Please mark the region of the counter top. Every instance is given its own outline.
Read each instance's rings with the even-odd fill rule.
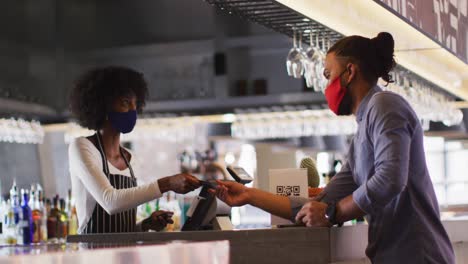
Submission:
[[[282,264],[294,261],[294,263],[330,263],[330,230],[326,228],[289,227],[291,228],[282,228],[224,231],[199,231],[177,232],[150,232],[103,234],[96,234],[69,236],[66,244],[53,244],[33,246],[20,246],[0,247],[0,255],[25,255],[44,254],[62,252],[58,254],[71,253],[77,253],[94,249],[108,248],[110,250],[122,247],[139,247],[151,245],[164,245],[176,242],[181,243],[228,241],[231,254],[229,256],[230,263],[272,263]]]
[[[115,248],[126,247],[130,247],[150,245],[164,245],[169,242],[152,243],[146,242],[141,241],[136,243],[132,243],[118,242],[117,241],[113,243],[60,243],[58,242],[27,245],[0,245],[0,256],[30,255],[35,255],[52,253],[56,253],[73,252],[90,250],[95,249]]]
[[[367,246],[368,238],[368,224],[359,224],[340,227],[334,227],[330,229],[331,255],[331,261],[336,262],[352,260],[361,260],[366,259],[365,250]],[[468,262],[462,262],[462,259],[468,260],[463,254],[462,251],[457,252],[457,248],[464,248],[466,252],[468,244],[468,220],[446,220],[442,222],[454,247],[457,259],[457,263],[468,263]]]
[[[93,235],[70,237],[69,241],[104,242],[117,241],[139,241],[143,242],[152,241],[166,241],[175,238],[187,240],[209,240],[225,238],[231,242],[231,247],[233,250],[238,249],[238,244],[244,245],[248,247],[273,247],[272,252],[278,253],[278,244],[282,244],[286,248],[291,246],[290,254],[294,255],[294,261],[304,259],[308,256],[316,254],[318,248],[320,251],[329,250],[329,263],[345,263],[350,260],[366,261],[365,250],[367,245],[368,233],[368,224],[359,224],[327,229],[298,227],[281,229],[268,229],[252,230],[230,231],[208,231],[164,233],[131,234],[125,235],[115,234],[102,236],[98,235]],[[444,220],[443,224],[454,247],[457,259],[457,263],[467,263],[468,257],[466,252],[468,252],[468,220]],[[330,239],[315,239],[325,231]],[[329,240],[329,247],[323,247],[324,242]],[[310,255],[299,253],[303,250],[310,252]],[[275,259],[282,259],[273,253],[271,256]],[[250,241],[251,237],[257,237],[258,240]],[[282,263],[281,262],[272,262],[262,262],[265,263]],[[258,251],[259,255],[262,255],[262,251]],[[239,246],[239,250],[245,251]]]
[[[223,231],[158,232],[107,234],[97,234],[69,236],[67,244],[24,247],[19,246],[11,247],[0,247],[0,255],[35,254],[47,252],[76,252],[99,248],[133,247],[161,245],[177,242],[181,243],[205,241],[217,241],[224,240],[230,243],[230,263],[285,263],[293,261],[295,263],[367,263],[365,252],[368,228],[367,223],[347,226],[329,228],[310,228],[300,227]],[[468,263],[468,220],[446,221],[443,224],[454,246],[457,263]]]
[[[0,263],[10,264],[23,263],[65,263],[69,264],[94,263],[105,264],[110,263],[114,264],[125,263],[156,263],[166,263],[173,264],[186,263],[186,259],[193,263],[204,263],[229,264],[229,241],[213,241],[211,242],[183,243],[182,242],[170,243],[162,245],[139,246],[116,248],[111,248],[96,250],[90,250],[86,245],[83,249],[80,244],[62,244],[61,247],[65,247],[65,252],[63,248],[56,252],[57,248],[51,247],[50,250],[55,253],[32,255],[0,256]]]
[[[66,241],[71,242],[100,243],[109,244],[117,242],[122,243],[160,243],[177,240],[182,241],[207,241],[228,240],[230,244],[231,256],[231,263],[275,263],[282,264],[290,262],[294,259],[294,263],[330,263],[330,234],[328,228],[319,228],[289,227],[291,228],[245,230],[223,231],[199,231],[177,232],[160,232],[105,234],[106,235],[97,234],[70,236]]]

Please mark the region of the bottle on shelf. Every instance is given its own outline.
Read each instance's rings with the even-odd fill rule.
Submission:
[[[71,215],[69,219],[69,229],[68,234],[71,235],[75,235],[77,234],[78,226],[78,221],[76,211],[76,207],[74,206],[72,206],[71,213]]]
[[[5,224],[4,239],[6,244],[13,245],[17,244],[18,233],[17,230],[17,225],[15,224],[14,211],[12,207],[11,208],[11,203],[9,200],[7,203],[7,210],[8,210],[6,215]]]
[[[30,207],[29,206],[29,194],[27,190],[21,189],[22,199],[22,206],[21,204],[22,212],[22,217],[19,224],[19,229],[21,236],[19,239],[23,245],[29,245],[32,243],[33,239],[33,229],[32,212]]]
[[[58,207],[58,203],[59,197],[57,194],[53,199],[53,205],[52,205],[49,213],[47,219],[47,228],[48,240],[52,242],[56,242],[58,239],[58,220],[60,216],[60,212]]]
[[[38,189],[38,195],[39,207],[42,213],[41,226],[40,225],[41,238],[41,242],[47,242],[48,238],[47,227],[47,217],[49,212],[47,209],[47,208],[44,203],[45,199],[44,197],[42,188]],[[49,209],[50,207],[50,201],[49,203]]]
[[[19,222],[21,217],[21,211],[22,211],[20,206],[18,189],[16,183],[16,179],[14,179],[13,184],[10,190],[10,198],[11,208],[13,212],[14,218],[14,224],[17,225],[18,225]]]
[[[58,219],[58,238],[63,241],[64,241],[66,237],[68,234],[68,214],[66,211],[66,203],[64,199],[60,199],[60,207]]]
[[[43,242],[44,240],[42,236],[43,230],[42,232],[43,219],[44,215],[43,214],[43,209],[41,208],[41,204],[39,200],[39,191],[35,192],[32,187],[31,190],[31,197],[30,204],[32,211],[33,233],[33,237],[32,242],[37,244]]]

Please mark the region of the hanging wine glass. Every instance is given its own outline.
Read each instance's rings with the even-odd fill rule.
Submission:
[[[301,78],[303,74],[304,70],[304,68],[302,62],[303,58],[303,53],[301,49],[303,44],[299,44],[301,48],[297,48],[296,31],[295,29],[293,32],[293,47],[289,52],[287,58],[286,64],[287,70],[288,75],[293,77],[296,78]],[[300,43],[302,42],[301,40]]]
[[[324,61],[326,54],[322,49],[323,49],[325,49],[325,37],[323,37],[322,40],[322,48],[317,51],[314,55],[315,55],[313,59],[315,68],[316,75],[313,81],[314,85],[314,90],[318,92],[322,91],[323,93],[328,80],[323,76],[324,65]],[[319,47],[319,40],[317,35],[316,38],[316,46]]]
[[[317,51],[318,53],[316,46],[315,48],[313,42],[313,38],[312,27],[309,32],[309,36],[310,42],[309,48],[305,51],[304,56],[305,57],[303,61],[304,67],[304,76],[306,83],[307,88],[312,88],[314,83],[313,82],[314,78],[316,78],[317,72],[315,72],[315,68],[314,61],[317,56]]]

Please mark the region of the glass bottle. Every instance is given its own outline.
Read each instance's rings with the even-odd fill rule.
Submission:
[[[77,234],[78,226],[78,221],[76,211],[76,207],[74,206],[72,206],[71,213],[71,215],[69,219],[69,229],[68,234],[71,235],[75,235]]]
[[[16,183],[16,179],[14,179],[13,184],[10,190],[10,196],[11,208],[13,212],[14,216],[14,222],[17,226],[20,220],[21,213],[21,209],[19,200],[19,196],[17,187]]]
[[[14,245],[17,244],[17,236],[18,238],[17,230],[14,217],[14,211],[10,204],[12,203],[7,203],[8,208],[8,212],[6,215],[5,227],[4,238],[6,243],[10,245]]]
[[[47,228],[48,240],[54,242],[58,239],[58,220],[60,216],[60,212],[58,207],[58,203],[59,197],[57,194],[53,199],[53,204],[48,215],[47,220]]]
[[[40,230],[41,228],[41,242],[47,242],[48,237],[47,228],[47,219],[49,211],[47,209],[44,202],[45,200],[42,188],[38,189],[38,197],[39,207],[42,213],[41,225]],[[50,200],[49,202],[49,209],[50,207]]]
[[[32,211],[33,232],[33,237],[32,242],[35,243],[40,243],[43,241],[42,236],[42,232],[41,227],[42,225],[43,211],[40,205],[38,193],[33,192],[33,189],[31,192],[31,198],[30,203]]]
[[[66,211],[66,203],[64,199],[60,199],[60,208],[58,222],[58,236],[63,242],[68,234],[68,214]]]
[[[29,206],[29,194],[27,190],[22,189],[21,191],[22,197],[22,206],[21,204],[22,212],[22,218],[19,225],[20,231],[21,236],[22,234],[22,244],[25,245],[29,245],[32,243],[33,237],[33,229],[32,212],[30,207]]]

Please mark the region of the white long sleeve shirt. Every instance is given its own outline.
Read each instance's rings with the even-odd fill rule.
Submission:
[[[75,199],[79,227],[77,232],[81,234],[93,213],[96,203],[99,203],[104,210],[111,215],[126,210],[136,207],[141,204],[158,198],[162,196],[157,181],[132,188],[117,190],[110,183],[103,170],[103,165],[101,155],[99,151],[89,139],[83,137],[73,139],[69,146],[69,160],[72,189]],[[119,170],[107,160],[110,173],[131,177],[129,169]],[[138,173],[135,169],[135,166],[131,167],[138,182]],[[129,165],[135,165],[135,160],[133,154]]]

